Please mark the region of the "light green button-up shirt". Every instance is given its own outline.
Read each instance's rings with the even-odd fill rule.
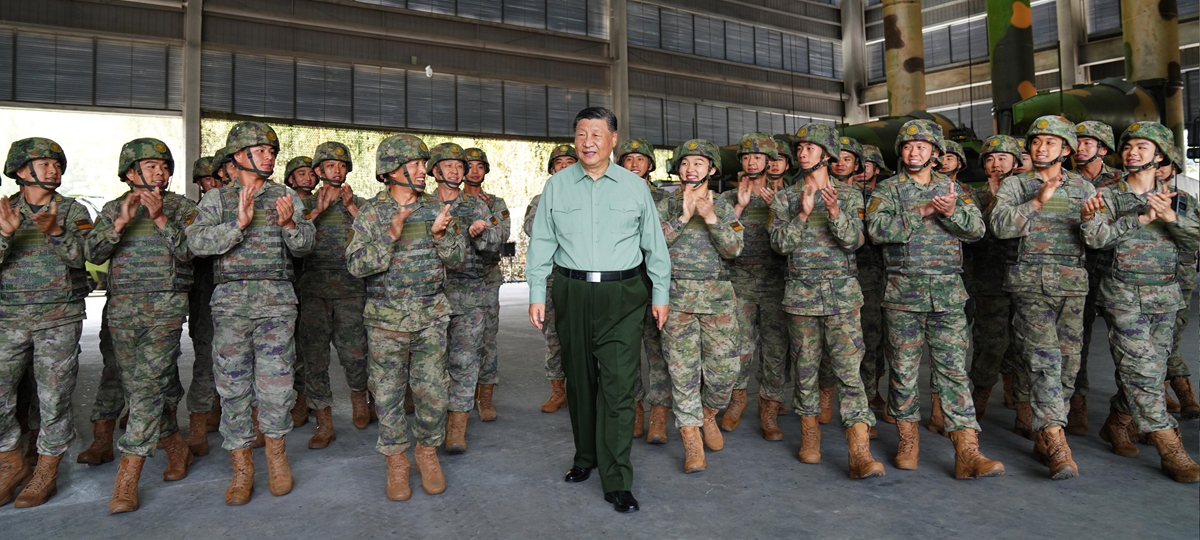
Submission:
[[[670,256],[660,225],[655,204],[644,180],[611,162],[604,175],[594,181],[584,170],[581,164],[577,163],[552,176],[546,183],[534,221],[526,262],[526,276],[530,290],[530,303],[544,303],[546,299],[546,280],[555,264],[563,268],[585,271],[620,271],[638,267],[644,261],[653,284],[652,305],[667,305],[670,279]]]

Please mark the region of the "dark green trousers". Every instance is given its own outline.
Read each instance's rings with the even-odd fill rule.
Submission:
[[[566,392],[575,446],[574,465],[580,467],[596,467],[605,493],[622,490],[631,490],[633,473],[630,458],[634,420],[635,386],[639,367],[644,316],[648,297],[647,289],[640,276],[619,281],[592,283],[560,276],[551,291],[557,312],[556,327],[562,346],[563,371],[566,377]]]

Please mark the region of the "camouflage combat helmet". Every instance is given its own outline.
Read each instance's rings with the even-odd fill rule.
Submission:
[[[459,145],[454,143],[446,142],[434,146],[430,151],[430,157],[426,165],[428,171],[433,171],[441,161],[452,161],[456,160],[461,162],[464,168],[464,179],[467,165],[467,155],[465,150]],[[438,182],[444,182],[452,187],[456,188],[460,185],[462,181],[456,182],[450,182],[439,178]]]
[[[562,144],[555,147],[548,158],[547,163],[547,172],[552,174],[554,160],[560,157],[568,156],[578,161],[578,156],[574,147],[568,144]]]
[[[307,156],[297,156],[287,162],[284,175],[284,183],[289,187],[294,187],[291,177],[296,170],[304,167],[313,168],[314,164],[313,159]]]
[[[1159,152],[1165,155],[1168,161],[1171,157],[1169,152],[1174,143],[1174,134],[1162,124],[1157,122],[1140,122],[1132,124],[1121,136],[1117,147],[1123,148],[1130,139],[1144,139],[1155,143]],[[1125,166],[1124,170],[1129,173],[1135,173],[1145,169],[1161,166],[1163,161],[1134,167]]]
[[[647,174],[654,172],[656,168],[654,153],[654,148],[647,140],[640,138],[636,138],[625,141],[618,149],[618,162],[622,162],[627,155],[634,153],[642,154],[648,158],[649,162],[649,167]]]
[[[930,143],[940,153],[944,152],[944,141],[942,129],[939,124],[930,120],[919,119],[916,119],[905,122],[901,127],[900,132],[896,139],[894,147],[895,153],[899,156],[904,143],[912,141],[922,141]]]
[[[1185,172],[1184,167],[1184,158],[1183,153],[1179,147],[1173,143],[1172,143],[1169,148],[1167,155],[1170,160],[1170,164],[1175,168],[1175,174],[1181,174]]]
[[[1033,160],[1033,164],[1038,167],[1046,167],[1065,162],[1078,147],[1075,124],[1062,117],[1053,115],[1046,115],[1038,118],[1026,133],[1025,139],[1026,143],[1024,149],[1032,148],[1031,141],[1038,135],[1052,135],[1063,139],[1065,144],[1071,150],[1068,154],[1056,159],[1046,162]]]
[[[737,156],[740,158],[742,155],[753,154],[762,154],[766,155],[768,160],[775,160],[779,159],[778,147],[770,135],[763,132],[751,132],[742,136],[738,144]]]
[[[429,147],[419,138],[409,134],[399,134],[389,137],[381,142],[377,149],[377,154],[375,175],[377,180],[382,183],[399,185],[419,191],[423,190],[425,186],[411,184],[407,169],[402,167],[407,163],[416,160],[426,160],[430,158]],[[385,176],[398,169],[401,169],[409,183],[401,183],[390,180]]]
[[[773,139],[776,145],[779,158],[786,158],[790,167],[796,163],[796,156],[789,140],[782,136],[774,136]]]
[[[200,157],[194,162],[192,170],[192,181],[198,183],[201,178],[208,177],[216,177],[214,163],[215,157]]]
[[[676,150],[672,160],[674,168],[678,174],[683,157],[694,155],[706,157],[710,160],[712,170],[710,170],[709,177],[720,174],[721,166],[720,150],[716,145],[706,140],[700,139],[692,139],[681,144]],[[698,184],[708,180],[706,179],[695,182],[689,182],[681,178],[681,182],[685,184]]]
[[[855,139],[843,135],[839,137],[838,141],[841,146],[841,151],[850,152],[855,158],[855,166],[852,172],[844,177],[833,173],[831,169],[830,174],[839,180],[846,181],[851,177],[863,172],[864,155],[861,144]]]
[[[863,152],[864,162],[869,163],[874,163],[878,171],[880,172],[889,170],[885,161],[879,148],[873,145],[863,145]]]
[[[1110,126],[1102,122],[1096,121],[1086,121],[1076,124],[1075,131],[1076,137],[1089,137],[1095,139],[1108,148],[1110,153],[1115,153],[1117,149],[1115,147],[1113,130]]]
[[[47,138],[34,137],[13,141],[8,153],[4,168],[4,175],[16,180],[18,185],[36,185],[51,190],[55,189],[57,185],[43,185],[34,172],[33,182],[28,182],[20,178],[17,174],[19,170],[31,161],[37,159],[57,159],[61,165],[64,174],[67,167],[67,159],[63,150],[57,143]]]
[[[966,155],[964,150],[960,143],[950,140],[943,140],[944,152],[941,157],[951,154],[956,155],[959,161],[958,166],[955,170],[948,174],[952,174],[962,170],[966,167]]]
[[[479,161],[484,165],[485,174],[490,173],[490,164],[486,152],[479,148],[469,148],[465,150],[468,163],[472,161]]]
[[[174,167],[173,157],[169,148],[160,140],[152,138],[140,138],[124,143],[120,153],[118,163],[118,178],[124,181],[126,172],[139,161],[146,159],[161,159],[167,162],[168,173],[173,175]],[[141,172],[138,168],[137,172],[140,178]]]
[[[979,159],[980,166],[983,166],[987,155],[993,153],[1009,153],[1013,157],[1014,168],[1021,160],[1021,155],[1022,149],[1017,138],[1006,135],[999,134],[990,136],[983,141]]]
[[[345,163],[347,167],[347,173],[351,172],[353,168],[352,158],[350,150],[343,143],[332,141],[321,143],[315,150],[311,159],[314,169],[319,168],[322,162],[328,160],[339,161]]]
[[[808,143],[817,145],[823,148],[828,154],[832,160],[836,160],[840,154],[842,148],[839,135],[832,127],[821,124],[810,123],[800,127],[797,133],[798,140],[796,144]]]
[[[263,179],[271,176],[272,170],[259,169],[252,156],[250,156],[251,168],[244,167],[233,158],[236,153],[247,148],[260,145],[270,145],[277,153],[280,148],[278,137],[275,132],[269,125],[259,122],[246,121],[236,124],[230,131],[227,137],[225,151],[228,159],[233,161],[234,165],[239,169],[254,173]]]

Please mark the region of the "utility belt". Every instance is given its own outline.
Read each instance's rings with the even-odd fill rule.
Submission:
[[[560,267],[557,269],[558,273],[572,279],[593,283],[619,281],[639,276],[642,272],[642,266],[622,271],[600,271],[602,272],[573,270]]]

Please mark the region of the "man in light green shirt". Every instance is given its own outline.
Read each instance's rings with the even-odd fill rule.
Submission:
[[[553,289],[553,299],[558,308],[556,326],[561,342],[568,403],[576,451],[573,466],[566,476],[567,482],[583,482],[598,466],[605,498],[619,512],[637,512],[638,504],[631,493],[632,467],[629,459],[634,421],[634,385],[639,367],[643,318],[647,293],[640,273],[643,260],[652,282],[652,312],[660,330],[667,317],[670,259],[652,196],[642,179],[610,162],[617,139],[617,120],[611,111],[603,108],[586,108],[575,117],[574,128],[578,162],[548,179],[534,221],[527,257],[526,275],[530,289],[530,321],[540,329],[545,317],[546,279],[556,263],[560,275]]]

